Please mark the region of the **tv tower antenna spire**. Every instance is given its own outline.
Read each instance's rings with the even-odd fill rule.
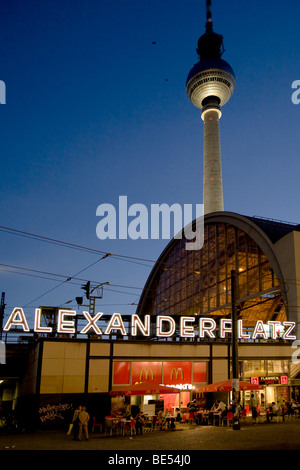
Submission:
[[[211,22],[211,16],[212,18],[211,11],[211,0],[206,0],[206,15],[207,23],[210,22]]]

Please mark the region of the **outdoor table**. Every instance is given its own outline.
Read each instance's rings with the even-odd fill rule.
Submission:
[[[134,426],[132,424],[132,419],[134,423],[134,419],[132,418],[128,419],[120,419],[119,424],[121,427],[123,437],[125,435],[127,430],[131,432],[129,433],[132,433],[132,429]]]
[[[213,425],[216,426],[216,419],[217,417],[218,426],[220,422],[220,413],[218,412],[214,412],[213,415]]]
[[[207,425],[208,423],[209,417],[209,413],[207,412],[199,412],[197,413],[198,417],[199,422],[200,420],[199,424],[203,425]]]
[[[175,417],[167,417],[166,419],[166,423],[168,428],[175,428]]]
[[[110,431],[110,435],[112,435],[112,432],[114,428],[117,432],[118,434],[118,429],[121,427],[120,422],[120,418],[110,416],[106,416],[105,419],[105,433],[107,429]],[[109,423],[108,425],[107,427],[107,423]]]
[[[204,412],[202,413],[202,417],[201,424],[209,425],[208,424],[209,413]]]

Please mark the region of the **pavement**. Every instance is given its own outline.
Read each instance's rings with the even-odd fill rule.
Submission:
[[[100,455],[108,459],[117,455],[137,455],[143,453],[153,457],[154,453],[173,455],[179,452],[192,456],[199,455],[199,451],[260,451],[264,450],[273,451],[300,451],[300,418],[286,420],[282,422],[251,424],[251,422],[241,425],[241,430],[235,430],[231,427],[213,426],[200,426],[188,423],[177,424],[175,430],[170,430],[147,432],[142,435],[124,436],[116,435],[110,436],[104,433],[90,433],[88,441],[74,441],[71,436],[66,434],[66,431],[47,431],[43,430],[32,433],[0,435],[0,446],[1,458],[6,453],[10,455],[12,451],[16,454],[32,452],[34,456],[40,452],[50,455],[54,452],[67,451],[75,455],[89,451],[99,451]]]

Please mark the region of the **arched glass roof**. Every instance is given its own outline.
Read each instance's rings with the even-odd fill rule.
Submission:
[[[205,315],[216,319],[230,317],[231,313],[231,272],[235,271],[237,280],[236,289],[237,309],[238,317],[243,319],[243,325],[251,331],[257,320],[286,322],[287,318],[280,268],[273,254],[271,241],[262,228],[262,222],[255,224],[255,219],[236,215],[224,215],[207,217],[205,221],[204,232],[204,244],[201,250],[186,251],[186,239],[173,240],[161,255],[148,279],[137,310],[137,314],[166,315],[174,316],[181,315]],[[289,231],[296,227],[289,226]],[[272,234],[275,229],[272,223]]]

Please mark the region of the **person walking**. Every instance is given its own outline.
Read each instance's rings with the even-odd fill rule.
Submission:
[[[136,431],[136,435],[141,434],[143,434],[143,428],[144,424],[145,424],[143,415],[141,411],[140,411],[136,417],[135,426]]]
[[[164,426],[166,423],[166,419],[165,415],[164,410],[160,410],[158,413],[157,420],[157,422],[160,426],[160,430],[163,430]]]
[[[250,406],[252,414],[252,423],[256,424],[256,420],[258,415],[257,413],[258,401],[254,394],[252,393],[250,401]]]
[[[88,427],[88,422],[90,418],[90,417],[86,410],[86,407],[82,407],[82,412],[81,410],[78,416],[79,418],[79,440],[82,440],[83,435],[84,435],[86,440],[89,440]]]
[[[73,415],[72,422],[69,429],[68,434],[72,431],[73,431],[73,440],[78,440],[79,430],[79,414],[82,410],[82,406],[80,404],[77,409],[75,411]]]

